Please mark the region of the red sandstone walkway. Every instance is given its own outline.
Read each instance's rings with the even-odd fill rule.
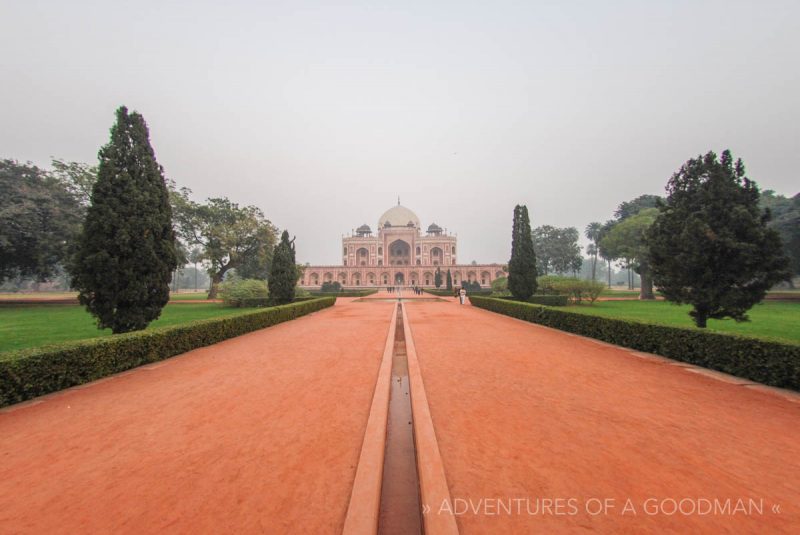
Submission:
[[[800,404],[785,398],[712,379],[661,361],[639,359],[628,351],[508,318],[469,306],[431,302],[408,304],[407,311],[455,511],[471,506],[475,510],[456,516],[461,533],[548,533],[594,531],[605,533],[797,533],[800,525]],[[764,514],[671,515],[672,501],[683,499],[764,499]],[[536,498],[575,499],[536,516]],[[594,516],[585,510],[599,511],[594,499],[614,499],[612,508]],[[638,513],[621,514],[628,497]],[[647,514],[648,497],[660,499]],[[772,513],[772,505],[780,504],[780,513]],[[429,504],[434,514],[441,504]],[[691,502],[683,502],[684,511],[689,511]]]
[[[107,379],[0,412],[0,533],[338,533],[342,528],[393,304],[376,302],[350,306],[340,306]]]
[[[657,532],[688,533],[792,533],[800,523],[800,402],[688,372],[680,366],[633,356],[631,352],[500,316],[448,300],[406,302],[407,312],[447,479],[461,533]],[[342,530],[393,305],[381,300],[342,299],[332,309],[0,412],[0,533],[337,533]],[[741,514],[671,514],[672,501],[684,499],[763,499],[763,514]],[[542,499],[560,500],[543,512]],[[627,498],[637,513],[622,513]],[[606,512],[594,515],[601,501],[605,499]],[[436,515],[442,504],[428,504]]]

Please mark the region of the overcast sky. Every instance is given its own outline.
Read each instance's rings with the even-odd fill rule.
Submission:
[[[277,226],[297,236],[299,262],[340,263],[340,236],[365,222],[374,228],[380,215],[400,198],[427,225],[434,222],[458,234],[462,261],[507,262],[514,204],[527,203],[534,225],[575,226],[582,230],[589,221],[609,219],[618,204],[644,193],[661,193],[668,178],[685,160],[702,152],[730,148],[762,188],[794,195],[800,188],[796,159],[800,149],[800,1],[690,1],[350,2],[70,1],[0,0],[0,156],[47,165],[51,157],[94,163],[99,146],[107,142],[116,107],[123,104],[142,113],[150,126],[152,143],[168,177],[193,190],[197,199],[224,195],[239,203],[258,205]]]

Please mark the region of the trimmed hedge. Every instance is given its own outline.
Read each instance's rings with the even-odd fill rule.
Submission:
[[[501,299],[517,302],[524,302],[547,306],[567,306],[569,303],[569,296],[565,295],[533,295],[526,301],[519,301],[510,296],[498,297]]]
[[[645,352],[652,353],[752,380],[768,385],[800,391],[800,345],[796,345],[705,331],[587,315],[532,304],[493,298],[475,297],[471,299],[472,305],[516,318]]]
[[[529,298],[527,302],[534,304],[549,306],[567,306],[569,303],[569,296],[565,295],[534,295]]]
[[[343,290],[339,292],[323,292],[316,290],[309,290],[310,294],[315,297],[321,296],[332,297],[363,297],[377,293],[379,291],[376,289],[371,289],[367,290]]]
[[[169,357],[293,319],[332,306],[336,298],[325,297],[256,311],[236,316],[196,321],[169,327],[68,343],[21,350],[0,355],[0,407],[92,381],[145,364],[165,359]]]
[[[451,290],[432,289],[424,288],[423,290],[436,296],[451,297],[455,297],[455,289]],[[494,291],[489,288],[484,288],[480,290],[467,290],[467,295],[469,296],[478,295],[490,296]]]
[[[230,305],[236,308],[257,308],[277,306],[270,296],[265,298],[247,298],[237,301],[236,304]],[[305,297],[296,297],[291,303],[296,303],[318,298],[318,296],[307,296]]]

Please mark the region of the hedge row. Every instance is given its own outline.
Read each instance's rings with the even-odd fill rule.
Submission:
[[[230,304],[230,306],[237,308],[257,308],[275,306],[275,304],[270,297],[259,297],[255,298],[246,298],[240,299]],[[306,297],[297,297],[291,302],[296,303],[306,301],[320,297],[318,296],[308,296]]]
[[[17,351],[0,355],[0,407],[73,386],[85,383],[144,364],[161,360],[197,348],[209,345],[253,331],[287,321],[333,305],[336,298],[327,297],[259,310],[231,317],[201,320],[164,328]]]
[[[377,293],[379,291],[376,289],[372,289],[368,290],[345,290],[338,292],[322,292],[315,290],[309,290],[310,294],[315,297],[323,296],[328,297],[363,297]]]
[[[425,288],[424,291],[432,294],[438,296],[442,296],[451,297],[455,296],[455,289],[451,290],[441,289],[431,289]],[[489,288],[478,290],[467,290],[466,292],[468,296],[478,295],[482,295],[487,296],[491,295],[493,291]]]
[[[800,391],[800,345],[789,344],[698,330],[643,323],[634,321],[593,316],[531,304],[494,298],[472,297],[472,305],[516,318],[630,348],[663,356],[745,378],[765,384]]]
[[[548,306],[567,306],[569,303],[569,295],[532,295],[526,302],[529,303]],[[526,301],[519,301],[510,296],[499,297],[501,299],[519,302],[524,302]]]

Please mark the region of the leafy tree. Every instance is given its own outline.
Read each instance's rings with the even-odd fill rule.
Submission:
[[[467,280],[462,282],[462,286],[468,294],[474,292],[479,292],[483,289],[478,281],[473,281]]]
[[[760,207],[770,210],[772,217],[769,226],[779,232],[784,248],[784,252],[790,262],[790,270],[794,276],[800,275],[800,193],[790,198],[781,195],[777,195],[771,190],[762,191],[760,199]]]
[[[731,153],[726,149],[719,160],[714,152],[689,160],[672,176],[667,185],[668,199],[659,207],[660,213],[647,236],[654,281],[666,298],[677,303],[689,303],[694,307],[690,314],[699,328],[706,327],[707,319],[730,317],[737,321],[746,321],[749,308],[761,301],[770,287],[788,276],[788,261],[784,255],[778,233],[768,227],[769,213],[759,209],[759,191],[757,185],[747,177],[741,159],[734,162]]]
[[[452,275],[450,269],[448,269],[446,275],[446,289],[449,291],[453,290],[453,284]]]
[[[110,142],[99,150],[98,178],[92,189],[91,200],[71,268],[74,286],[79,292],[79,300],[97,319],[99,328],[111,328],[115,334],[143,329],[158,316],[169,299],[169,284],[172,272],[178,266],[169,195],[161,167],[157,162],[149,140],[149,132],[142,116],[135,112],[129,114],[125,107],[120,107],[116,114],[116,124],[112,127]]]
[[[614,213],[615,219],[609,220],[600,226],[599,232],[595,234],[596,238],[595,244],[597,254],[607,262],[608,287],[611,288],[611,262],[617,260],[623,260],[623,265],[628,271],[629,288],[632,288],[631,269],[633,266],[629,259],[625,259],[615,255],[601,244],[602,238],[606,235],[618,224],[627,219],[634,216],[643,210],[655,208],[660,200],[663,200],[661,196],[645,194],[638,197],[630,201],[626,201],[620,204]]]
[[[254,206],[242,207],[226,198],[210,198],[206,204],[195,203],[188,198],[189,190],[184,188],[173,197],[179,230],[183,239],[191,245],[199,245],[203,251],[202,259],[207,261],[207,270],[212,281],[208,299],[216,298],[218,287],[229,270],[251,263],[261,266],[266,265],[270,256],[270,252],[276,241],[276,230],[270,221],[266,220],[260,209]]]
[[[87,207],[90,203],[93,187],[97,179],[98,171],[98,167],[84,163],[76,162],[68,162],[53,158],[51,164],[53,168],[52,175],[63,184],[78,202],[82,207]]]
[[[289,235],[287,231],[283,231],[280,241],[275,247],[273,255],[273,260],[268,281],[270,295],[273,301],[278,304],[284,304],[293,301],[295,294],[295,289],[298,278],[297,266],[295,258],[295,252],[294,239],[290,240]]]
[[[59,180],[38,167],[28,164],[21,164],[13,160],[0,160],[0,282],[6,279],[30,277],[42,282],[58,274],[63,263],[67,260],[70,246],[80,231],[83,211],[77,200]]]
[[[269,297],[269,293],[267,284],[264,280],[248,279],[241,279],[237,277],[228,277],[220,286],[220,292],[223,296],[224,303],[228,306],[242,307],[246,305],[246,300],[265,299]]]
[[[273,249],[269,247],[265,247],[256,254],[247,255],[240,266],[235,269],[241,278],[266,280],[269,276],[273,253]]]
[[[507,277],[498,277],[491,282],[491,286],[493,293],[502,294],[508,293],[508,281]]]
[[[546,225],[535,228],[532,234],[533,244],[536,255],[539,274],[546,275],[550,273],[564,273],[578,271],[582,263],[582,258],[578,244],[579,232],[575,227],[559,228]]]
[[[659,202],[663,200],[663,198],[657,195],[644,194],[630,201],[627,201],[620,204],[614,214],[617,222],[620,222],[639,213],[639,212],[643,210],[657,207]]]
[[[434,283],[436,288],[440,288],[442,284],[442,276],[440,268],[439,269],[438,265],[434,275]]]
[[[537,282],[536,257],[534,249],[527,206],[517,205],[514,210],[514,216],[512,230],[512,247],[511,256],[508,266],[508,289],[515,298],[521,300],[527,300],[536,290]]]
[[[324,293],[337,293],[341,292],[342,288],[341,284],[337,281],[326,281],[321,284],[320,291]]]
[[[646,242],[646,233],[658,216],[658,208],[647,208],[613,226],[609,232],[602,238],[602,247],[607,253],[616,258],[624,258],[627,262],[641,278],[640,299],[645,300],[655,299],[649,259],[649,248]]]

